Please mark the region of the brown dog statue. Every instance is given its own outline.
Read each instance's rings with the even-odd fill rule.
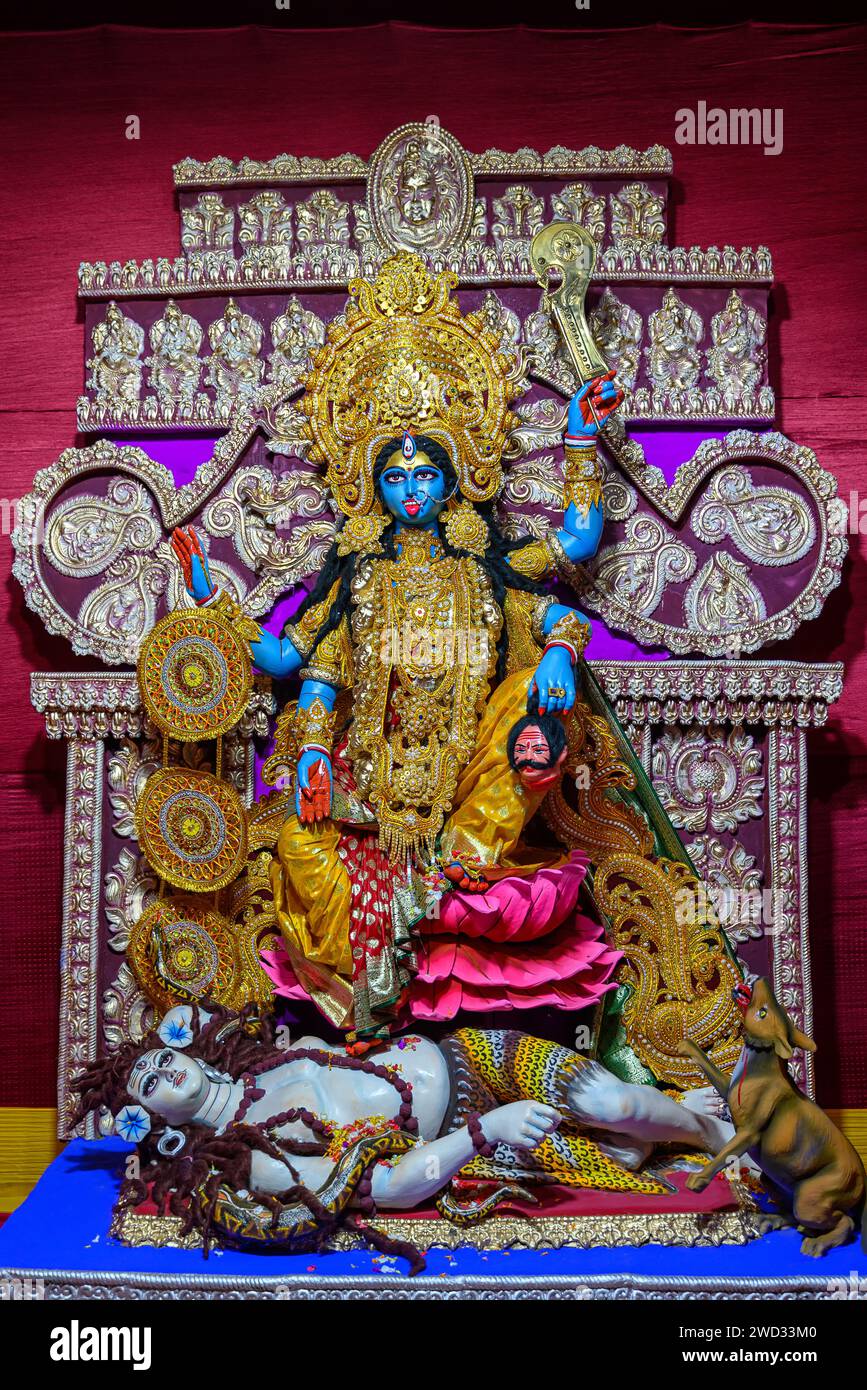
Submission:
[[[770,1193],[781,1209],[779,1215],[767,1215],[762,1224],[763,1231],[796,1224],[806,1235],[801,1248],[804,1255],[817,1256],[846,1242],[860,1216],[862,1248],[867,1252],[867,1176],[858,1154],[828,1116],[793,1084],[786,1065],[796,1046],[814,1052],[816,1043],[795,1027],[776,999],[766,978],[737,985],[732,994],[744,1013],[742,1050],[732,1076],[727,1076],[689,1039],[680,1043],[680,1053],[693,1059],[728,1105],[736,1132],[727,1145],[699,1172],[688,1178],[687,1185],[692,1191],[701,1191],[730,1161],[748,1152],[768,1179]]]

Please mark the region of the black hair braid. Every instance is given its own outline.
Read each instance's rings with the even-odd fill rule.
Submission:
[[[490,583],[494,600],[502,613],[508,587],[541,596],[547,592],[543,585],[520,574],[509,562],[508,557],[534,541],[532,536],[512,541],[504,535],[497,520],[493,501],[475,505],[488,530],[488,544],[483,555],[477,556],[449,544],[444,529],[439,538],[446,554],[473,558],[481,565]],[[296,622],[310,609],[325,599],[337,580],[338,588],[327,615],[316,634],[311,647],[312,652],[328,633],[336,629],[344,615],[349,613],[351,586],[356,567],[356,555],[338,556],[336,540],[328,553],[315,586],[296,614]],[[454,493],[456,500],[461,499],[457,475],[450,456],[440,442],[426,435],[414,436],[415,444],[443,473],[448,491]],[[401,448],[402,440],[397,437],[386,442],[377,453],[373,469],[373,485],[377,487],[388,462]],[[498,639],[496,676],[499,681],[505,677],[508,655],[508,633],[504,622]],[[384,559],[397,559],[395,527],[389,525],[380,540],[380,554]]]

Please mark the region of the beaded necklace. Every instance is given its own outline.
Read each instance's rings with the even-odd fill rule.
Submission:
[[[412,1112],[412,1087],[394,1068],[313,1048],[289,1049],[280,1055],[279,1061],[265,1059],[242,1074],[244,1091],[230,1125],[241,1124],[252,1105],[266,1095],[265,1089],[256,1085],[256,1078],[288,1062],[308,1060],[318,1065],[375,1075],[389,1082],[398,1093],[401,1099],[398,1115],[402,1128],[409,1133],[418,1133],[418,1123]],[[305,1107],[297,1107],[277,1114],[255,1124],[254,1128],[263,1133],[297,1121],[305,1125],[320,1140],[330,1141],[334,1137],[335,1129]],[[357,1189],[361,1207],[368,1212],[376,1211],[371,1193],[374,1164],[369,1165]],[[305,1148],[306,1152],[322,1154],[325,1148],[319,1141]]]

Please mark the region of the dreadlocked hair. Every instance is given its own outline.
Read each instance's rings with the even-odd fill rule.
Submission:
[[[413,1244],[391,1238],[364,1223],[348,1210],[333,1212],[301,1180],[289,1156],[323,1156],[324,1143],[272,1135],[266,1131],[293,1117],[292,1111],[259,1125],[235,1121],[220,1132],[195,1124],[173,1126],[186,1141],[175,1154],[162,1154],[157,1147],[161,1130],[151,1130],[137,1145],[140,1175],[123,1179],[117,1207],[121,1212],[150,1198],[159,1210],[180,1218],[180,1237],[199,1231],[206,1259],[213,1245],[228,1244],[227,1233],[213,1222],[220,1188],[249,1192],[251,1198],[272,1212],[272,1228],[276,1228],[284,1205],[302,1202],[310,1211],[317,1225],[313,1233],[292,1243],[295,1250],[323,1251],[339,1229],[349,1230],[378,1251],[408,1259],[412,1276],[425,1267],[425,1261]],[[215,1068],[235,1081],[264,1073],[286,1060],[286,1052],[275,1045],[276,1025],[272,1015],[260,1015],[257,1004],[247,1004],[238,1013],[205,1000],[201,1006],[211,1016],[203,1023],[198,1005],[194,1005],[190,1027],[194,1038],[183,1054]],[[71,1084],[79,1097],[72,1123],[76,1126],[94,1111],[108,1110],[113,1116],[132,1099],[126,1087],[133,1065],[144,1052],[163,1050],[169,1045],[152,1029],[140,1042],[126,1041],[115,1051],[91,1063]],[[251,1186],[251,1162],[256,1151],[282,1162],[287,1168],[287,1187],[275,1194]],[[366,1169],[356,1188],[369,1191],[375,1162]]]
[[[547,592],[544,586],[518,573],[509,562],[508,557],[534,541],[532,536],[510,541],[500,528],[493,501],[476,504],[476,510],[488,529],[488,543],[484,554],[477,556],[449,544],[444,531],[438,537],[447,555],[472,557],[480,564],[490,583],[494,601],[503,612],[507,589],[511,588],[541,596]],[[295,615],[295,623],[311,608],[325,600],[336,581],[338,588],[330,608],[313,641],[311,654],[326,635],[337,628],[342,618],[350,612],[350,595],[358,557],[354,552],[340,557],[336,540],[327,554],[315,586]],[[462,500],[455,468],[450,456],[440,442],[426,435],[413,436],[415,444],[443,473],[448,491],[453,493],[457,501]],[[378,487],[387,463],[401,449],[402,439],[397,437],[386,442],[377,453],[373,470],[374,488]],[[504,622],[498,639],[496,676],[499,681],[505,677],[508,655],[508,633]],[[384,559],[397,560],[395,527],[390,524],[381,538],[379,555]]]

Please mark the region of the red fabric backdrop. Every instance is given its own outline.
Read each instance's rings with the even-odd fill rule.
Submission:
[[[74,441],[74,403],[82,385],[83,329],[74,294],[79,260],[153,257],[180,249],[170,165],[182,156],[368,153],[401,122],[434,114],[470,149],[663,143],[675,152],[675,230],[678,243],[769,245],[774,256],[772,367],[784,432],[815,447],[846,493],[865,486],[860,442],[864,381],[864,29],[742,27],[698,32],[659,26],[627,31],[447,31],[388,25],[356,30],[284,32],[260,28],[173,32],[118,28],[0,37],[4,107],[0,137],[5,152],[0,400],[4,429],[0,489],[7,502],[27,491],[34,473]],[[0,1105],[52,1105],[54,1096],[64,771],[61,745],[49,743],[28,701],[28,672],[76,665],[65,643],[48,639],[7,576],[0,627],[0,831],[3,972],[0,999]],[[796,656],[847,661],[847,688],[827,731],[811,736],[812,941],[816,988],[819,1096],[828,1105],[867,1104],[867,812],[867,660],[863,639],[867,595],[863,541],[856,537],[845,587],[785,650]],[[675,112],[703,100],[710,106],[782,108],[785,149],[775,158],[755,148],[675,146]],[[141,140],[125,139],[125,118],[140,117]]]

